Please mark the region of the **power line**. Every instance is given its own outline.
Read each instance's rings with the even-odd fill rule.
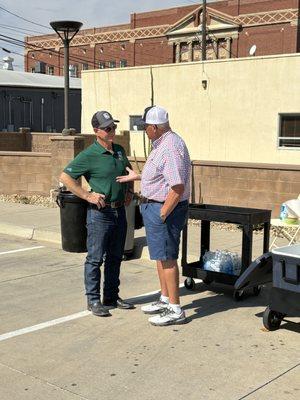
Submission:
[[[10,25],[0,24],[0,28],[1,27],[5,29],[11,30],[19,32],[26,34],[29,32],[32,33],[37,33],[43,35],[45,34],[42,32],[37,31],[25,28],[13,26]]]
[[[1,10],[20,19],[35,25],[40,26],[47,29],[51,30],[51,28],[49,27],[35,22],[27,19],[18,15],[19,14],[16,14],[1,6],[0,5],[0,10]]]
[[[54,54],[61,55],[61,53],[55,50],[42,48],[40,46],[33,44],[28,43],[30,42],[25,42],[10,36],[0,34],[0,38],[2,37],[6,38],[8,42],[12,44],[21,46],[26,48],[31,47],[31,51],[38,51],[49,55],[50,54]],[[94,63],[94,60],[90,60],[87,58],[82,58],[79,56],[74,55],[70,55],[70,59],[71,59],[78,62],[86,63],[94,68],[95,68],[95,63],[105,62],[115,61],[114,60],[108,59],[100,59],[96,58]],[[140,53],[143,55],[147,55],[151,57],[153,60],[153,53],[145,52],[145,51]],[[126,54],[133,55],[134,53],[134,49],[133,51],[127,50]],[[115,58],[115,54],[106,51],[106,54],[110,55]],[[143,66],[145,64],[139,63],[134,64]]]

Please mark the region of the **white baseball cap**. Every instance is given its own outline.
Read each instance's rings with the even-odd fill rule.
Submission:
[[[167,123],[169,120],[168,113],[166,110],[159,106],[150,106],[150,107],[145,108],[143,117],[139,123],[141,125],[149,124],[153,125],[157,125]]]

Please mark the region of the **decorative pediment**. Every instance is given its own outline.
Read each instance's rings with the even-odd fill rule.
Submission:
[[[166,33],[169,38],[176,37],[184,35],[189,35],[200,33],[202,28],[202,18],[203,6],[200,6],[187,15],[183,18],[175,23]],[[212,32],[225,31],[236,31],[239,29],[239,25],[234,18],[227,14],[217,11],[211,7],[207,7],[207,30]]]

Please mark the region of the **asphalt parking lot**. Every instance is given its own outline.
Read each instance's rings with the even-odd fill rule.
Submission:
[[[147,324],[147,317],[140,312],[140,306],[154,299],[158,288],[154,266],[149,260],[131,260],[123,263],[121,294],[123,298],[130,299],[137,305],[135,311],[113,310],[111,318],[98,318],[91,315],[86,309],[83,287],[83,270],[82,265],[85,255],[62,252],[58,245],[0,235],[0,400],[53,399],[57,400],[86,399],[90,400],[109,399],[191,399],[220,400],[265,399],[280,400],[300,398],[300,325],[296,319],[283,323],[281,329],[275,332],[266,332],[262,327],[262,314],[267,303],[268,288],[264,289],[259,297],[248,296],[244,301],[235,303],[230,288],[218,286],[209,287],[199,282],[194,293],[181,288],[182,301],[188,317],[188,323],[180,326],[156,327]]]

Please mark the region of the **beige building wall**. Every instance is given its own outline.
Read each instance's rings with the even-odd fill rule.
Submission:
[[[142,114],[144,107],[151,104],[151,80],[153,84],[153,103],[164,107],[169,111],[171,127],[185,139],[193,160],[243,162],[285,164],[300,164],[300,149],[278,149],[279,113],[300,113],[300,54],[286,55],[200,62],[108,70],[84,71],[82,78],[82,133],[91,132],[90,119],[95,110],[107,109],[120,121],[119,130],[129,130],[129,115]],[[134,149],[137,156],[144,156],[142,133],[131,132],[131,155]],[[207,80],[208,85],[206,91],[202,85],[202,80]]]

